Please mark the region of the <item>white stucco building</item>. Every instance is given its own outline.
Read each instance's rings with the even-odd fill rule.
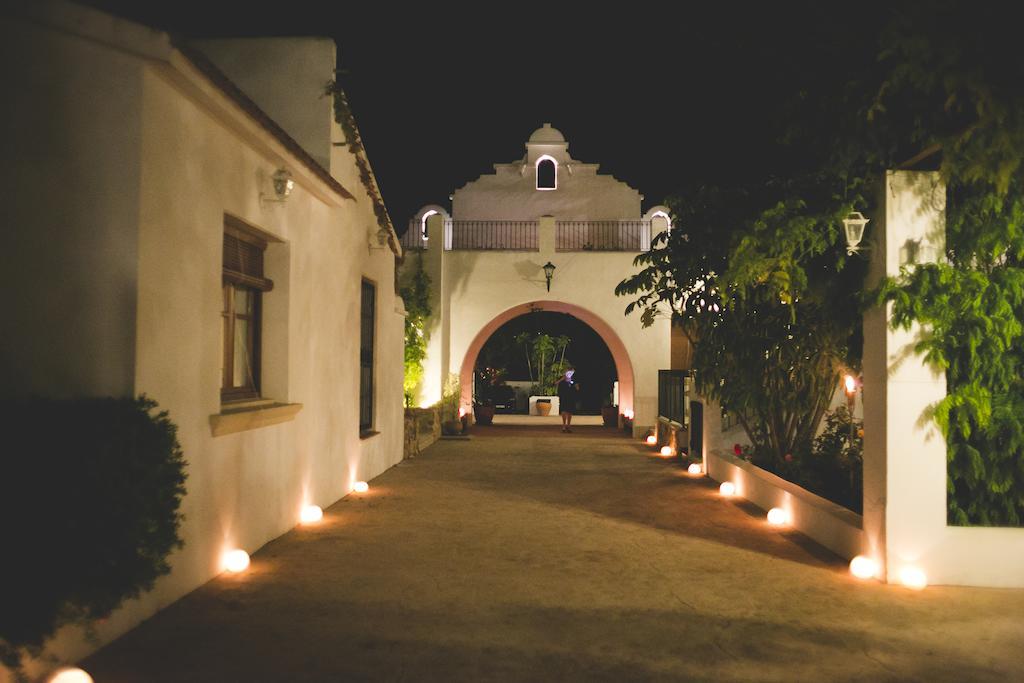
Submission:
[[[303,504],[327,506],[402,459],[403,305],[395,290],[395,259],[402,251],[389,223],[374,216],[374,182],[365,187],[323,87],[335,74],[335,45],[328,39],[231,40],[184,46],[160,32],[76,5],[42,1],[6,11],[0,26],[6,99],[0,117],[4,148],[5,245],[0,276],[8,303],[0,346],[3,398],[37,394],[55,397],[148,394],[170,413],[189,465],[182,534],[186,546],[170,557],[173,572],[97,627],[94,642],[75,629],[64,629],[47,650],[59,660],[73,661],[111,640],[221,572],[223,552],[231,547],[254,551],[296,525]],[[294,187],[285,199],[273,181],[288,174]],[[34,676],[48,665],[36,662],[28,670]]]
[[[626,300],[615,296],[615,285],[637,271],[632,261],[639,252],[649,249],[651,236],[669,228],[669,213],[661,206],[641,212],[642,194],[611,176],[598,173],[599,165],[573,160],[563,134],[546,123],[528,138],[523,159],[494,165],[494,173],[484,175],[453,192],[450,212],[438,205],[424,206],[413,219],[402,243],[410,252],[422,250],[425,268],[432,281],[432,324],[424,377],[418,396],[421,405],[438,401],[446,376],[453,373],[461,378],[463,407],[472,408],[472,372],[482,344],[504,323],[533,309],[569,313],[588,324],[604,339],[614,359],[618,376],[620,414],[635,417],[634,432],[640,432],[655,424],[657,415],[657,370],[671,367],[670,321],[667,316],[644,330],[638,316],[625,317]],[[549,289],[543,266],[549,263],[555,266]]]

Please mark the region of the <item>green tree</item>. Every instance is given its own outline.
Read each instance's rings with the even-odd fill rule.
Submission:
[[[523,332],[515,337],[515,342],[525,353],[531,381],[535,382],[533,393],[540,395],[550,395],[554,393],[556,384],[570,364],[566,357],[566,350],[572,340],[566,335],[554,336],[543,333]]]
[[[411,406],[415,389],[423,381],[423,365],[430,334],[427,326],[432,313],[429,301],[430,293],[430,279],[424,269],[422,251],[417,251],[415,268],[399,291],[406,309],[406,316],[404,330],[404,371],[403,388],[406,404]]]
[[[880,297],[893,303],[894,323],[905,327],[918,320],[925,331],[917,349],[947,375],[947,396],[933,410],[948,440],[948,517],[953,524],[1024,525],[1024,328],[1024,193],[1024,91],[1024,58],[1017,46],[1017,27],[1007,20],[998,5],[944,3],[910,4],[894,15],[882,36],[881,64],[887,69],[870,116],[892,125],[902,118],[906,136],[919,148],[934,153],[931,159],[947,184],[947,245],[944,262],[906,269],[883,287]],[[910,104],[913,116],[902,116]]]

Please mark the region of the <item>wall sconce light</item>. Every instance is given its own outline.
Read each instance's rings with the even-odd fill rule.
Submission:
[[[541,268],[543,268],[546,280],[547,291],[550,291],[551,282],[556,266],[549,261]]]
[[[282,203],[286,201],[294,188],[294,181],[289,171],[284,168],[279,168],[271,177],[274,196],[272,197],[261,192],[260,197],[261,201]]]
[[[923,239],[909,239],[900,247],[899,254],[899,262],[901,266],[908,265],[915,265],[929,263],[934,263],[938,261],[940,253],[939,249],[933,245],[925,243]]]
[[[862,239],[866,225],[870,219],[866,219],[861,212],[854,211],[849,214],[847,218],[843,219],[844,228],[847,245],[847,254],[852,255],[861,250],[858,246]]]
[[[375,233],[375,240],[370,240],[370,249],[379,249],[384,248],[387,244],[390,236],[390,232],[384,226],[380,226]]]

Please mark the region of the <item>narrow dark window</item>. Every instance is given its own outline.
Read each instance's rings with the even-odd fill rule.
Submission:
[[[375,302],[375,286],[363,280],[361,294],[360,358],[360,382],[359,427],[361,432],[371,431],[373,427],[373,380],[374,358]]]
[[[267,243],[261,236],[248,230],[236,220],[226,216],[223,239],[222,294],[222,353],[221,396],[223,401],[257,398],[260,394],[260,356],[262,295],[273,288],[272,281],[264,277],[263,258]]]
[[[543,159],[538,162],[536,169],[537,178],[536,189],[556,189],[556,163],[551,159]]]

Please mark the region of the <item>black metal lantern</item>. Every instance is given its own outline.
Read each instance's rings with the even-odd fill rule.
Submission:
[[[549,261],[543,267],[544,272],[546,280],[547,291],[550,291],[550,286],[554,271],[556,266]]]

